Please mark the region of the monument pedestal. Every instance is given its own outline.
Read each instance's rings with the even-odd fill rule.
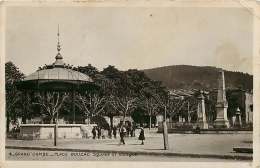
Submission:
[[[220,117],[218,120],[217,118],[214,122],[214,127],[217,128],[229,128],[230,127],[229,122],[229,121],[222,118],[222,120]]]
[[[196,124],[201,128],[199,129],[208,129],[209,127],[208,128],[208,123],[206,122],[200,121]]]
[[[214,127],[217,128],[228,128],[230,127],[229,120],[227,118],[227,111],[228,105],[226,101],[222,102],[219,102],[216,106],[217,113],[217,117],[215,121],[214,122]]]

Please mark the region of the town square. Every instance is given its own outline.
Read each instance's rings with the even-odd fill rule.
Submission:
[[[254,114],[253,93],[252,51],[252,19],[250,14],[240,9],[200,9],[196,8],[192,11],[179,8],[92,8],[29,8],[9,7],[7,11],[7,22],[6,27],[7,35],[5,71],[5,159],[9,161],[125,161],[180,162],[253,162],[253,118]],[[228,26],[220,29],[215,26],[216,22]],[[218,15],[219,10],[224,14]]]

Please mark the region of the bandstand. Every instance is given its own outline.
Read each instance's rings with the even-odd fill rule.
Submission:
[[[28,138],[31,139],[54,139],[54,144],[56,147],[58,138],[82,138],[81,131],[81,124],[75,124],[75,95],[79,93],[93,90],[99,88],[93,84],[93,80],[87,75],[82,73],[75,70],[69,65],[64,63],[63,58],[60,52],[61,48],[59,37],[59,27],[58,30],[58,39],[57,50],[58,52],[55,58],[55,63],[41,67],[35,72],[29,75],[24,79],[21,82],[17,83],[17,88],[24,93],[25,96],[28,92],[32,92],[35,94],[42,94],[44,98],[46,98],[46,94],[52,92],[58,93],[60,98],[65,98],[65,96],[71,96],[72,102],[73,124],[58,124],[59,114],[58,110],[54,119],[54,123],[46,124],[21,124],[20,129],[20,137],[24,139]],[[60,105],[62,107],[62,101]]]

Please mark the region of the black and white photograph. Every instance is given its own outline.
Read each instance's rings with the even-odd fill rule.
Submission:
[[[5,57],[4,61],[5,75],[5,117],[2,124],[5,129],[5,161],[71,161],[170,162],[234,162],[251,164],[253,160],[253,123],[255,110],[253,99],[255,92],[253,88],[254,22],[254,12],[237,2],[237,7],[193,7],[171,6],[105,6],[101,7],[91,6],[5,6]]]

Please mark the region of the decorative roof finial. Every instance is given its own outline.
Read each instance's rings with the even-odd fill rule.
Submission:
[[[60,36],[59,29],[59,24],[58,26],[58,31],[57,36],[58,40],[57,45],[57,49],[58,53],[55,58],[57,59],[55,60],[59,59],[63,59],[60,53],[61,48],[59,36]]]
[[[59,65],[63,65],[64,63],[62,60],[63,58],[61,54],[60,53],[61,48],[60,41],[60,36],[59,27],[59,23],[58,25],[58,29],[57,36],[58,40],[57,45],[57,50],[58,52],[55,58],[56,60],[54,64],[55,66]]]
[[[58,53],[59,53],[61,49],[59,37],[60,33],[59,32],[59,24],[58,26],[58,34],[57,32],[58,42],[57,47]]]

